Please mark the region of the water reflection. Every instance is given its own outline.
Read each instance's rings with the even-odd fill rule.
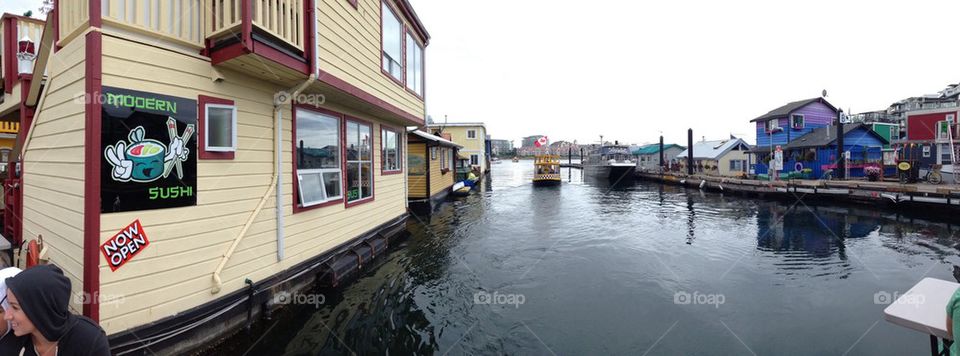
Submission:
[[[444,203],[430,215],[416,215],[408,221],[409,238],[377,266],[369,268],[357,281],[337,291],[321,291],[333,301],[319,308],[295,308],[275,328],[233,341],[240,354],[252,346],[251,355],[369,354],[639,354],[652,347],[651,354],[743,354],[745,345],[758,354],[841,354],[857,343],[851,354],[918,354],[926,351],[923,337],[880,322],[867,334],[863,333],[881,317],[884,306],[872,303],[877,291],[904,291],[923,277],[952,279],[952,266],[960,264],[957,246],[959,228],[954,222],[932,221],[881,210],[802,203],[792,206],[783,202],[741,198],[657,184],[580,179],[578,170],[567,170],[568,181],[557,187],[531,187],[532,162],[498,164],[476,194]],[[720,307],[698,308],[674,303],[673,296],[679,291],[725,294],[727,303]],[[525,295],[527,302],[520,307],[477,304],[473,298],[478,291]]]

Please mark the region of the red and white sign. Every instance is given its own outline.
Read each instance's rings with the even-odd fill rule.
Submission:
[[[112,271],[115,271],[138,254],[149,245],[149,241],[143,227],[138,219],[123,229],[105,242],[100,247],[101,251]]]
[[[548,144],[549,142],[549,140],[547,136],[544,136],[540,138],[535,142],[535,146],[538,147],[544,146]]]

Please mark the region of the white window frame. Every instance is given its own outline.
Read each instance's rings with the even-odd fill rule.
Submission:
[[[889,131],[890,141],[897,140],[899,139],[899,127],[895,125],[894,125],[889,126],[890,133]]]
[[[343,186],[345,173],[342,161],[343,149],[342,144],[343,127],[341,118],[326,114],[302,109],[297,109],[297,118],[298,123],[303,112],[318,116],[335,120],[337,129],[337,144],[338,148],[337,167],[331,168],[297,169],[298,187],[298,195],[300,207],[305,208],[329,202],[343,199]],[[304,200],[302,182],[305,175],[320,175],[320,187],[322,194],[325,199],[308,202]],[[326,190],[326,186],[324,176],[330,173],[339,173],[338,185],[340,187],[340,194],[336,196],[329,196]],[[294,136],[294,141],[298,138]]]
[[[476,139],[478,135],[477,134],[477,130],[475,129],[468,129],[466,132],[467,139]],[[471,133],[472,135],[474,137],[471,137]]]
[[[779,119],[772,119],[767,121],[766,126],[766,131],[768,132],[772,132],[780,128],[779,123]]]
[[[389,128],[381,127],[381,161],[382,171],[388,173],[394,173],[401,172],[403,167],[402,160],[402,148],[400,136],[400,133],[395,130]],[[386,137],[387,132],[394,133],[396,140],[396,157],[395,161],[397,165],[397,169],[388,169],[386,166],[388,153],[386,147],[387,142]]]
[[[948,165],[952,164],[952,153],[949,148],[951,148],[949,143],[941,143],[939,146],[939,157],[938,161],[944,165]]]
[[[471,166],[478,166],[480,165],[480,161],[479,154],[471,154],[470,157]],[[476,161],[476,163],[473,162]]]
[[[927,158],[931,157],[931,145],[923,145],[922,148],[922,156],[923,158]]]
[[[381,68],[387,75],[399,82],[403,81],[405,69],[403,59],[405,50],[404,41],[404,24],[389,5],[385,1],[381,1],[381,59],[382,63]],[[384,41],[387,35],[385,24],[387,16],[391,16],[398,23],[399,33],[397,34],[400,45],[400,53],[397,55],[402,58],[393,58],[387,53]],[[392,72],[393,64],[397,64],[398,70],[397,76]]]
[[[237,146],[237,110],[235,105],[230,105],[208,103],[204,105],[204,150],[212,152],[236,152]],[[212,131],[210,123],[210,108],[229,109],[231,110],[231,146],[212,146],[209,141],[210,132]]]
[[[805,116],[802,114],[792,114],[790,117],[790,124],[791,128],[797,129],[801,129],[805,128]],[[796,127],[794,119],[795,120],[796,119],[799,118],[800,120],[801,125]]]

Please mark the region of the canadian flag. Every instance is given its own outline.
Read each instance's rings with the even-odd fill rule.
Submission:
[[[547,136],[544,136],[540,138],[535,142],[535,146],[538,147],[544,146],[548,144],[549,140]]]

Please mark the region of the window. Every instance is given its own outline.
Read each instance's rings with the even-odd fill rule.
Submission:
[[[347,162],[346,167],[347,187],[346,194],[348,203],[366,199],[372,197],[373,191],[372,158],[372,129],[371,125],[359,122],[348,120],[346,124],[346,154]]]
[[[471,154],[470,157],[470,164],[473,165],[479,165],[479,155],[475,154]]]
[[[897,126],[891,126],[890,125],[889,130],[890,141],[897,140],[899,139],[899,127]]]
[[[295,151],[295,162],[298,184],[299,203],[301,207],[307,207],[323,203],[342,199],[341,188],[342,188],[340,138],[341,131],[340,118],[311,111],[298,109],[295,113],[296,144]]]
[[[198,99],[199,108],[198,133],[198,159],[233,159],[237,148],[237,111],[233,101],[201,95]]]
[[[952,164],[952,155],[950,149],[950,145],[948,144],[941,144],[939,149],[940,153],[940,163],[946,165]]]
[[[387,129],[381,129],[381,148],[382,170],[384,172],[398,172],[402,171],[401,166],[400,149],[401,145],[400,140],[400,134],[393,130]]]
[[[775,131],[779,129],[779,119],[773,119],[767,121],[767,132],[771,132]]]
[[[804,115],[800,114],[795,114],[791,116],[791,120],[792,126],[795,129],[803,129],[804,127]]]
[[[403,37],[401,24],[398,18],[387,4],[383,1],[381,14],[382,26],[381,32],[382,40],[382,69],[394,79],[398,81],[402,80],[403,71],[401,61],[402,49],[402,41]]]
[[[448,150],[444,148],[439,148],[440,151],[441,171],[444,172],[449,169],[448,158]],[[435,147],[433,147],[433,149],[438,149]]]
[[[406,84],[407,88],[411,90],[419,96],[423,96],[423,47],[408,33],[406,36]]]
[[[475,139],[477,138],[477,134],[476,130],[467,130],[467,138],[470,139]]]
[[[923,147],[922,145],[922,156],[923,158],[927,158],[931,157],[931,146],[924,145]]]

